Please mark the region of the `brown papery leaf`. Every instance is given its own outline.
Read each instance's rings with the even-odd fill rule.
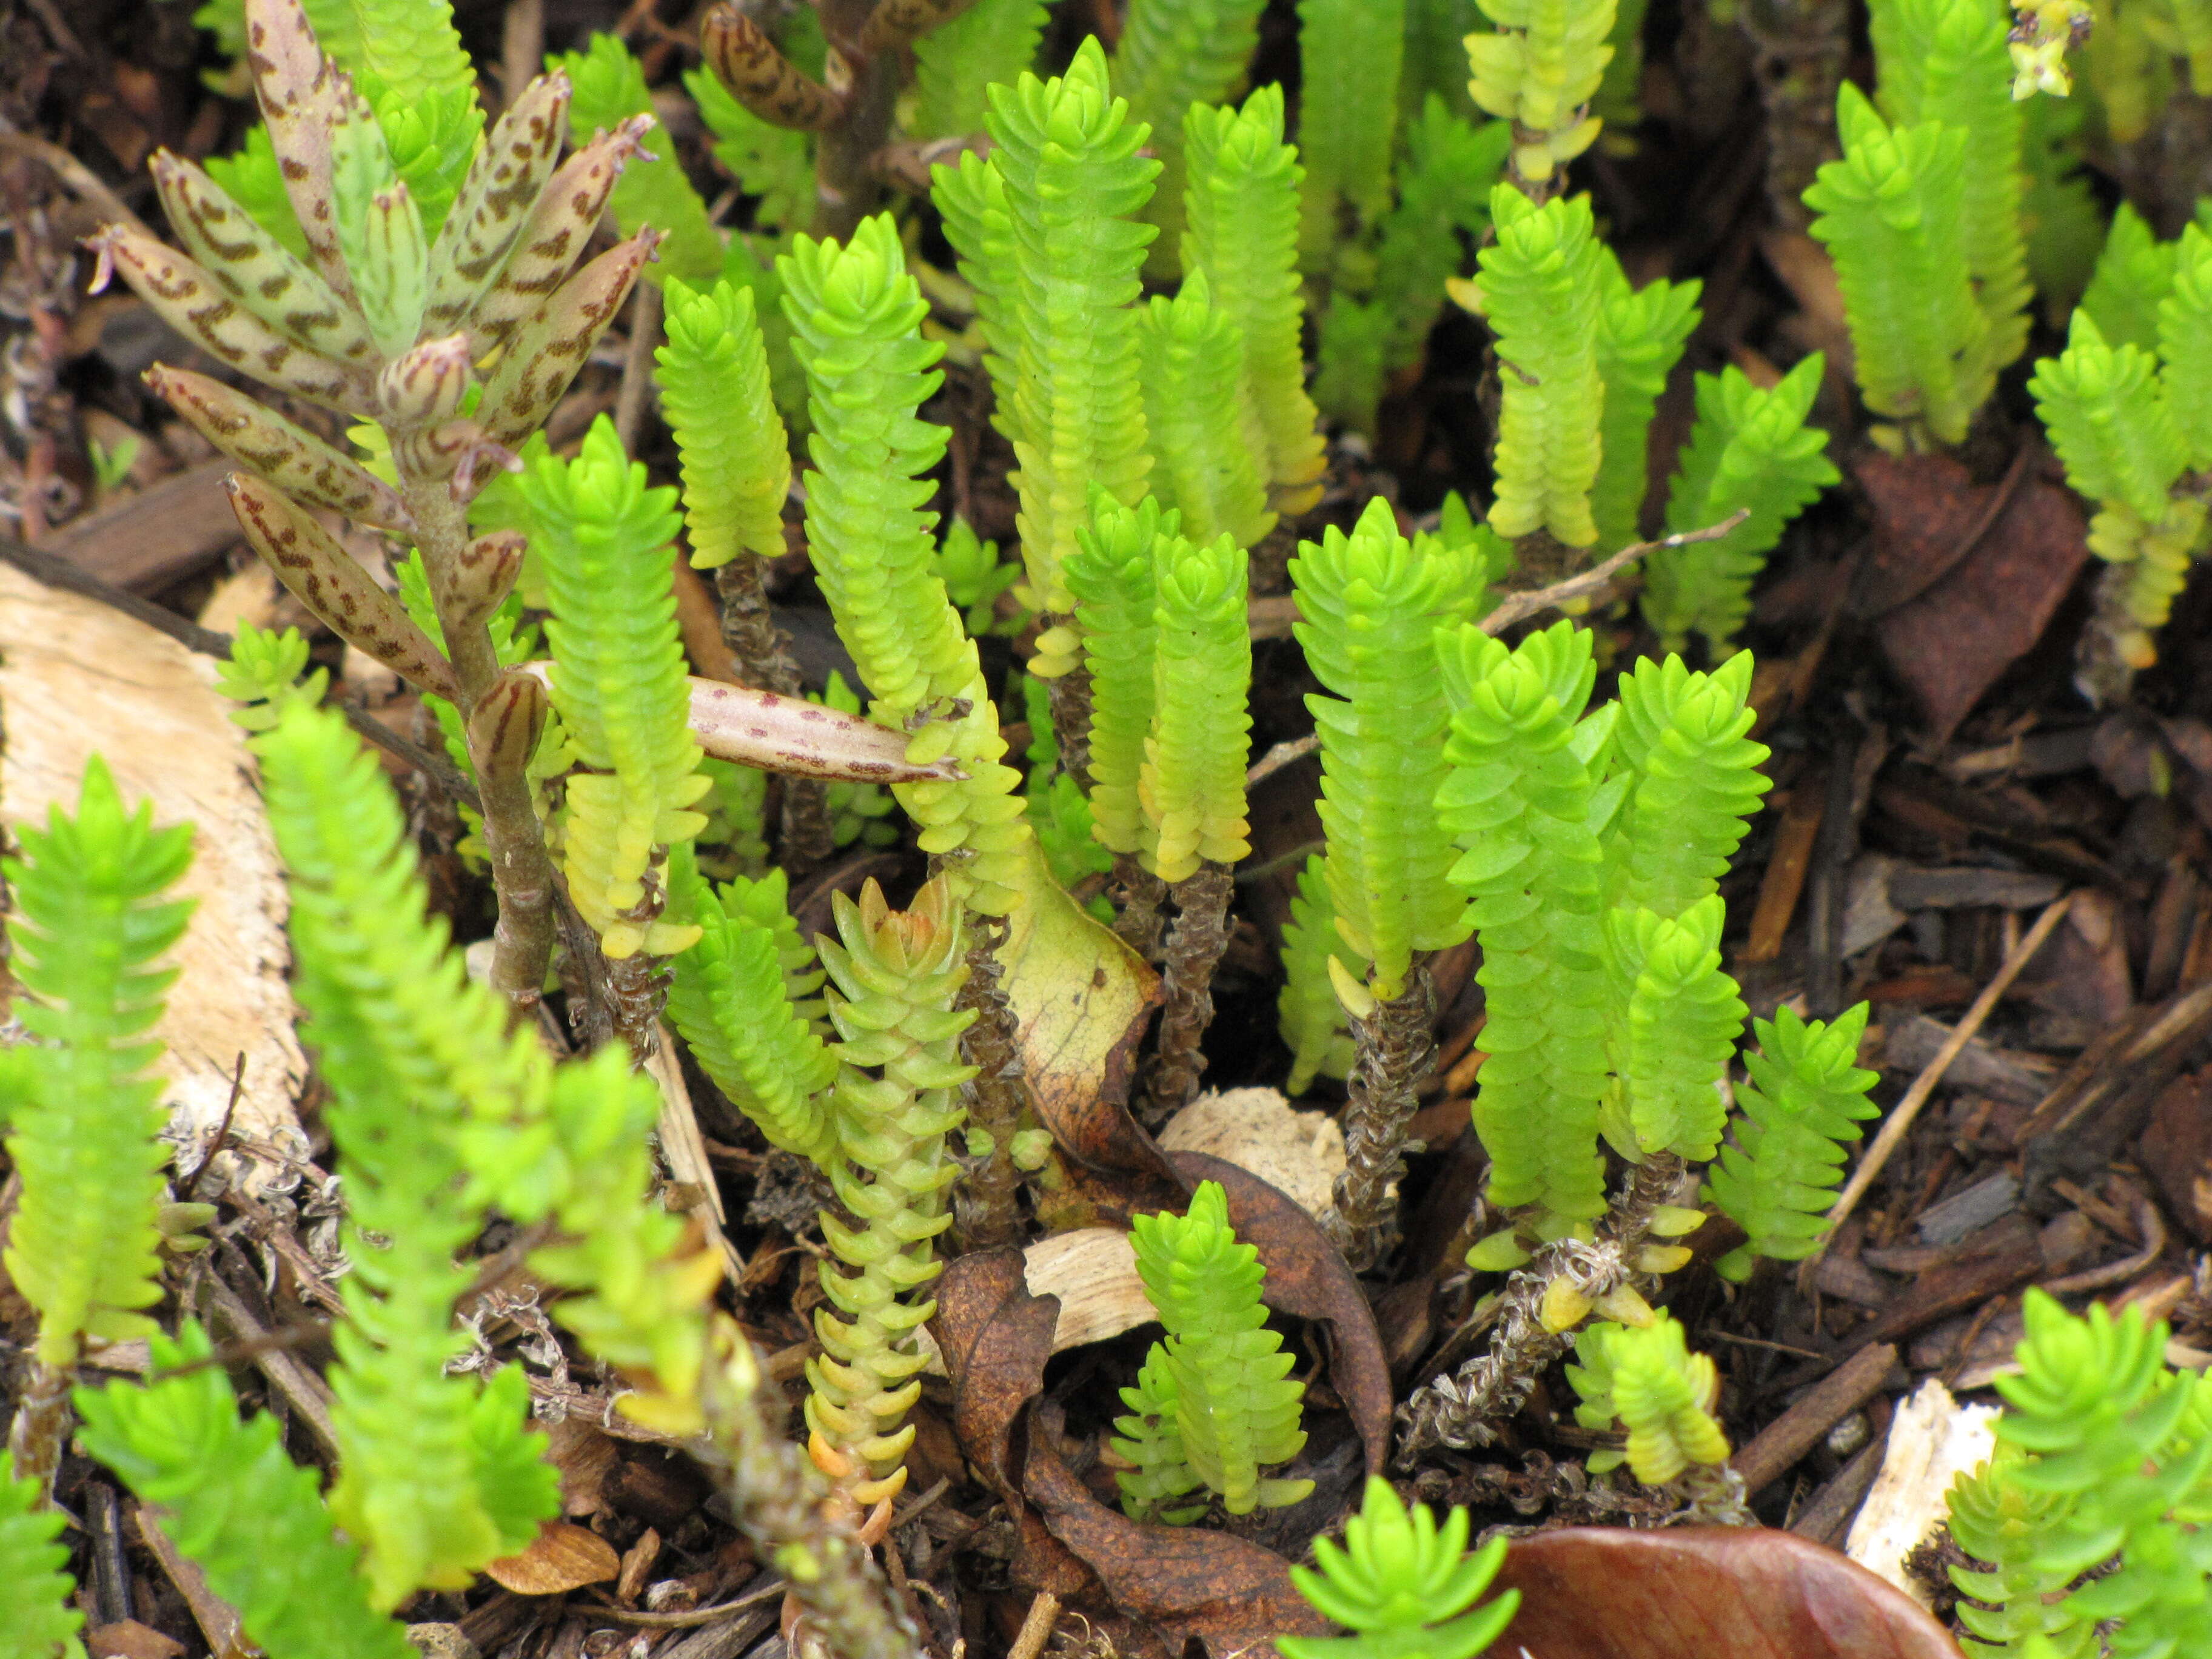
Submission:
[[[1330,1381],[1349,1410],[1363,1442],[1369,1474],[1381,1474],[1389,1454],[1394,1393],[1388,1363],[1370,1304],[1341,1255],[1306,1212],[1277,1188],[1239,1166],[1202,1152],[1171,1154],[1176,1169],[1193,1184],[1212,1179],[1224,1187],[1231,1221],[1240,1240],[1255,1245],[1267,1274],[1262,1295],[1268,1308],[1328,1324],[1333,1334]]]
[[[1933,741],[1942,743],[2003,672],[2035,645],[2087,561],[2087,527],[2077,498],[2040,471],[2035,457],[2021,460],[2001,485],[1972,486],[1958,464],[1943,456],[1864,457],[1853,469],[1875,508],[1875,556],[1862,596],[1862,611],[1880,615],[1875,632],[1891,668],[1921,703]]]
[[[563,1522],[545,1522],[536,1538],[520,1553],[489,1563],[484,1573],[505,1589],[526,1595],[553,1595],[617,1577],[622,1560],[611,1545],[586,1528]]]
[[[1762,1528],[1686,1528],[1661,1531],[1575,1528],[1515,1541],[1493,1589],[1518,1589],[1523,1601],[1497,1650],[1549,1659],[1960,1659],[1960,1650],[1932,1616],[1901,1592],[1840,1554],[1790,1534]]]
[[[1222,1532],[1137,1522],[1098,1502],[1066,1465],[1057,1452],[1059,1408],[1049,1401],[1036,1409],[1025,1467],[1024,1490],[1054,1535],[1093,1570],[1120,1612],[1158,1627],[1177,1646],[1195,1636],[1212,1656],[1267,1656],[1279,1635],[1325,1635],[1334,1629],[1299,1595],[1289,1579],[1286,1562],[1272,1551]]]

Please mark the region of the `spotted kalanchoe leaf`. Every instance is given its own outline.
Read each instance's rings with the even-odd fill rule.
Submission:
[[[502,360],[487,385],[477,417],[493,441],[513,445],[540,428],[584,362],[592,348],[621,307],[658,244],[659,234],[649,227],[599,257],[568,281],[518,328]]]
[[[120,275],[166,324],[219,360],[275,389],[335,410],[355,413],[366,407],[370,386],[363,373],[306,351],[244,309],[198,264],[140,232],[112,224],[90,242],[102,265],[94,280],[95,292],[110,270]]]
[[[314,263],[334,293],[349,300],[355,292],[339,249],[334,194],[331,125],[350,88],[343,72],[325,58],[298,0],[246,0],[246,39],[258,97],[281,178]]]
[[[442,333],[459,325],[512,251],[556,164],[566,133],[570,85],[565,72],[557,71],[536,78],[496,123],[446,217],[430,255],[431,289],[422,316],[425,332]]]
[[[247,475],[232,472],[225,480],[235,515],[249,542],[295,597],[331,629],[426,692],[453,702],[459,696],[452,669],[433,642],[406,615],[398,600],[375,585],[368,574],[311,516],[270,486]]]
[[[338,451],[258,402],[209,377],[157,363],[145,372],[145,383],[210,443],[296,501],[335,510],[356,521],[404,534],[411,533],[412,520],[398,491]]]
[[[477,361],[514,343],[516,336],[561,284],[588,241],[627,160],[639,152],[653,123],[641,116],[597,138],[563,163],[541,191],[503,265],[468,314],[468,325]]]
[[[380,416],[387,427],[404,428],[424,426],[450,419],[459,412],[473,379],[467,335],[459,333],[439,339],[426,341],[392,358],[378,378],[377,396]]]
[[[714,5],[700,25],[700,48],[714,75],[737,100],[763,121],[786,130],[822,131],[836,123],[845,102],[836,93],[810,78],[788,61],[759,27],[732,3]]]
[[[164,149],[156,152],[149,165],[169,222],[185,249],[235,300],[303,350],[345,364],[365,364],[374,358],[376,345],[360,314],[335,294],[325,280],[266,231],[203,170]]]

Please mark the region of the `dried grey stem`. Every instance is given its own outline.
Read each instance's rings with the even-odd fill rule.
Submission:
[[[1092,691],[1089,668],[1079,665],[1065,674],[1046,682],[1060,769],[1081,781],[1089,778]],[[1071,618],[1048,616],[1040,619],[1045,627],[1069,625]]]
[[[1417,962],[1401,995],[1376,1004],[1364,1018],[1350,1018],[1357,1049],[1343,1117],[1347,1165],[1334,1184],[1334,1203],[1322,1224],[1355,1270],[1364,1271],[1380,1263],[1397,1243],[1396,1199],[1391,1188],[1405,1170],[1406,1128],[1418,1106],[1416,1089],[1433,1061],[1433,996],[1425,963]]]
[[[1537,1376],[1571,1346],[1572,1330],[1553,1330],[1542,1315],[1556,1281],[1565,1280],[1592,1304],[1624,1285],[1642,1290],[1656,1281],[1633,1266],[1648,1240],[1652,1212],[1675,1195],[1683,1170],[1680,1158],[1662,1153],[1632,1170],[1594,1242],[1567,1240],[1542,1248],[1530,1264],[1511,1275],[1498,1306],[1490,1346],[1450,1376],[1436,1378],[1420,1389],[1397,1411],[1401,1467],[1409,1467],[1429,1448],[1439,1444],[1463,1449],[1487,1445],[1524,1404]]]
[[[68,1369],[51,1366],[34,1358],[27,1361],[27,1370],[8,1436],[8,1449],[15,1478],[33,1481],[40,1506],[51,1500],[53,1480],[74,1419],[70,1401],[71,1377]]]
[[[1211,981],[1226,945],[1226,915],[1234,880],[1228,866],[1210,861],[1170,890],[1178,912],[1167,943],[1164,978],[1164,1001],[1157,1048],[1146,1087],[1148,1121],[1157,1123],[1181,1109],[1196,1092],[1206,1061],[1199,1047],[1213,1016]]]
[[[1655,552],[1719,539],[1747,518],[1749,509],[1741,509],[1718,524],[1626,547],[1589,569],[1537,589],[1510,594],[1476,624],[1483,633],[1495,636],[1523,619],[1594,593],[1630,563]]]

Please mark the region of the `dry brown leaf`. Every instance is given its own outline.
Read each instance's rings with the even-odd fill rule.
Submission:
[[[1121,1613],[1161,1628],[1177,1646],[1194,1637],[1216,1657],[1238,1653],[1256,1659],[1273,1652],[1273,1638],[1282,1635],[1326,1635],[1334,1629],[1294,1589],[1283,1558],[1262,1547],[1218,1531],[1140,1523],[1100,1503],[1068,1469],[1055,1449],[1058,1408],[1048,1403],[1039,1407],[1024,1469],[1024,1490],[1054,1535],[1092,1569]]]
[[[1687,1528],[1651,1532],[1595,1528],[1557,1530],[1514,1542],[1495,1588],[1519,1589],[1522,1604],[1497,1648],[1506,1655],[1525,1651],[1546,1659],[1960,1659],[1957,1646],[1929,1614],[1898,1590],[1841,1555],[1788,1533],[1760,1528]]]
[[[193,1167],[225,1114],[239,1054],[246,1056],[234,1134],[306,1153],[294,1103],[306,1066],[292,1027],[285,886],[241,731],[228,719],[228,702],[213,690],[213,665],[157,631],[86,598],[46,587],[9,566],[0,569],[0,828],[45,822],[50,805],[76,806],[86,759],[95,750],[107,761],[126,804],[151,798],[157,823],[193,823],[194,859],[176,892],[198,902],[185,934],[168,960],[179,971],[155,1034],[166,1047],[159,1065],[173,1133],[192,1148],[179,1161]],[[227,1152],[214,1173],[225,1177],[241,1165]],[[256,1160],[252,1179],[266,1181],[275,1168]]]
[[[590,1584],[616,1579],[620,1571],[622,1559],[611,1544],[586,1528],[564,1522],[548,1522],[528,1547],[517,1554],[489,1563],[484,1573],[504,1588],[524,1595],[556,1595]]]
[[[2077,499],[2025,458],[2001,485],[1973,486],[1957,462],[1941,455],[1890,456],[1863,456],[1852,466],[1875,510],[1875,551],[1860,594],[1863,612],[1879,616],[1875,632],[1892,670],[1921,702],[1932,739],[1940,744],[2004,672],[2034,646],[2088,560],[2087,526]]]

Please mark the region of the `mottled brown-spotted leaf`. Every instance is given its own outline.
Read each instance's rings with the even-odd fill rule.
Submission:
[[[338,242],[333,184],[332,127],[351,91],[342,73],[325,58],[298,0],[243,0],[247,60],[285,190],[314,260],[328,287],[343,300],[354,293]]]
[[[1024,1477],[1024,1492],[1054,1535],[1095,1573],[1119,1612],[1158,1627],[1178,1645],[1195,1637],[1212,1656],[1270,1655],[1278,1635],[1327,1635],[1334,1630],[1297,1593],[1288,1577],[1287,1563],[1273,1552],[1224,1532],[1137,1522],[1099,1502],[1066,1467],[1056,1450],[1058,1407],[1046,1401],[1035,1407]]]
[[[346,456],[255,399],[206,376],[156,363],[143,376],[145,382],[202,435],[226,454],[295,500],[335,510],[360,523],[411,535],[413,520],[398,492]]]
[[[619,309],[646,262],[653,257],[661,233],[645,226],[631,237],[597,258],[567,282],[518,328],[485,388],[477,418],[493,441],[512,446],[539,428],[583,364],[592,346]]]
[[[1189,1152],[1170,1154],[1176,1169],[1191,1184],[1211,1179],[1223,1186],[1231,1224],[1239,1239],[1254,1245],[1267,1273],[1261,1297],[1270,1309],[1328,1324],[1332,1334],[1330,1380],[1361,1436],[1368,1474],[1381,1474],[1388,1458],[1394,1399],[1388,1359],[1370,1304],[1345,1260],[1307,1212],[1270,1183],[1233,1164],[1207,1154]]]
[[[538,195],[503,264],[470,309],[466,321],[475,357],[480,362],[495,349],[509,346],[519,331],[557,291],[591,237],[627,160],[641,150],[643,137],[654,124],[651,116],[633,116],[577,151],[553,175]]]
[[[787,59],[762,29],[734,5],[724,0],[709,9],[700,27],[701,49],[712,72],[739,102],[765,123],[789,130],[820,131],[833,125],[842,112],[842,99],[799,70]]]
[[[971,9],[976,0],[878,0],[862,31],[860,43],[863,52],[870,56],[900,49]]]
[[[1591,1528],[1552,1531],[1515,1541],[1493,1588],[1521,1591],[1521,1607],[1495,1651],[1516,1656],[1523,1650],[1543,1659],[1960,1659],[1958,1647],[1933,1617],[1899,1590],[1838,1553],[1787,1533],[1761,1528],[1688,1528],[1648,1531]]]
[[[220,361],[274,388],[348,413],[366,413],[370,384],[362,371],[304,350],[248,312],[193,260],[143,234],[111,224],[88,241],[102,263],[94,282],[96,290],[109,270],[118,273],[172,328]]]
[[[271,235],[198,167],[164,149],[155,152],[149,167],[173,231],[186,249],[233,298],[301,349],[342,363],[362,367],[373,362],[375,347],[365,322],[351,305],[339,300],[322,277]]]
[[[226,481],[234,512],[249,542],[302,604],[341,637],[392,668],[422,690],[454,702],[459,693],[450,665],[425,634],[408,617],[398,599],[377,586],[364,569],[313,518],[265,483],[247,475],[233,472]]]
[[[559,155],[566,130],[571,85],[564,70],[535,78],[500,118],[477,155],[440,229],[430,258],[431,292],[423,316],[423,332],[428,336],[443,335],[459,327],[513,247]]]

